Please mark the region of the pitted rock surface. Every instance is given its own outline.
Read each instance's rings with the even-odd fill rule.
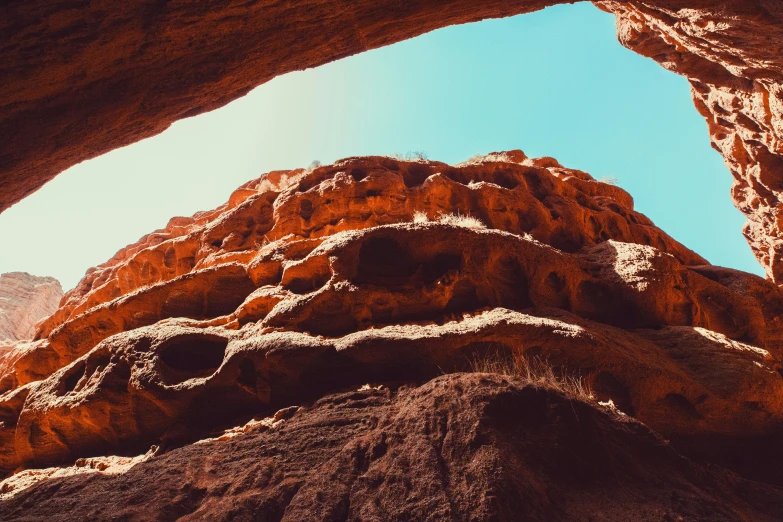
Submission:
[[[634,210],[631,197],[618,187],[593,180],[587,173],[563,167],[551,158],[529,159],[520,151],[508,151],[454,166],[432,161],[405,161],[384,157],[350,158],[317,169],[274,172],[241,186],[221,208],[176,219],[92,270],[63,300],[57,312],[40,325],[36,340],[15,346],[0,363],[0,468],[4,471],[72,463],[81,458],[145,453],[151,446],[179,446],[236,424],[237,420],[316,399],[333,390],[373,382],[421,382],[442,373],[469,369],[474,359],[498,354],[542,358],[565,373],[581,375],[599,401],[607,401],[670,439],[679,452],[731,468],[753,479],[773,481],[782,459],[778,443],[783,423],[782,294],[775,284],[753,275],[714,266],[675,241]]]

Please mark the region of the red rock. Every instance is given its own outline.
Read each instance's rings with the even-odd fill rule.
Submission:
[[[749,218],[744,233],[757,258],[772,279],[779,283],[783,280],[783,238],[779,224],[783,178],[783,67],[777,42],[783,40],[783,12],[770,2],[741,0],[689,2],[685,3],[673,0],[632,1],[595,1],[598,6],[616,14],[618,33],[621,43],[639,54],[653,58],[666,68],[689,78],[696,107],[706,119],[713,147],[722,154],[735,179],[732,194],[735,204]]]
[[[630,196],[618,187],[594,181],[588,174],[564,168],[552,159],[529,160],[518,150],[458,165],[377,157],[353,158],[307,171],[276,172],[242,186],[222,208],[175,220],[91,271],[63,300],[61,308],[40,327],[37,340],[15,350],[0,369],[0,470],[73,462],[78,458],[146,452],[151,444],[184,444],[251,415],[315,399],[332,390],[373,381],[411,382],[467,368],[471,359],[502,354],[542,357],[561,370],[582,376],[597,395],[671,439],[680,452],[729,466],[756,480],[772,480],[783,457],[773,445],[783,424],[782,331],[783,294],[776,285],[755,276],[713,266],[666,235],[635,210]]]

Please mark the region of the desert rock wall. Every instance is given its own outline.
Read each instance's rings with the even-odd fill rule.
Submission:
[[[222,207],[186,218],[178,217],[92,270],[38,329],[35,340],[13,347],[0,366],[0,470],[67,464],[76,459],[143,452],[162,440],[192,441],[258,412],[316,398],[332,390],[373,381],[413,382],[446,372],[470,369],[470,361],[487,357],[543,359],[566,374],[580,375],[598,399],[645,423],[677,443],[679,450],[734,468],[757,479],[768,479],[781,461],[775,443],[783,425],[783,294],[773,282],[745,273],[710,265],[633,209],[633,199],[621,188],[594,180],[588,173],[564,167],[552,158],[529,158],[519,150],[492,154],[457,165],[382,157],[350,158],[318,168],[274,172],[241,186]],[[749,452],[764,452],[767,465],[746,466]]]

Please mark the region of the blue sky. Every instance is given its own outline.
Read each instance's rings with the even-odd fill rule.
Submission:
[[[237,186],[270,170],[303,167],[316,159],[326,164],[346,156],[424,151],[430,158],[455,164],[478,153],[519,148],[531,156],[553,156],[566,166],[588,171],[595,177],[613,176],[635,199],[637,207],[671,235],[715,264],[763,274],[740,232],[745,218],[732,206],[729,194],[732,179],[719,154],[710,148],[705,122],[692,105],[688,81],[621,47],[616,40],[613,17],[588,4],[557,6],[533,14],[443,29],[421,37],[313,69],[279,77],[220,110],[178,122],[162,134],[73,167],[33,195],[0,215],[0,234],[6,246],[0,256],[0,272],[20,270],[59,278],[66,289],[74,286],[88,268],[106,261],[119,249],[167,223],[170,217],[220,206]]]

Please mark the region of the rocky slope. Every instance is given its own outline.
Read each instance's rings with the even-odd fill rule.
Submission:
[[[530,12],[565,0],[497,0],[478,2],[463,0],[379,1],[311,0],[292,3],[227,1],[219,3],[169,2],[64,5],[61,0],[13,1],[5,3],[0,23],[0,139],[0,211],[24,197],[64,169],[83,160],[161,132],[174,121],[222,106],[277,75],[314,66],[449,25]],[[593,3],[617,16],[618,36],[625,46],[690,79],[696,108],[705,116],[713,144],[722,153],[736,180],[731,196],[749,220],[744,232],[753,250],[771,278],[779,282],[783,276],[783,234],[778,223],[783,181],[783,63],[781,56],[783,8],[769,0],[602,0]]]
[[[349,519],[505,519],[523,506],[530,520],[628,519],[629,513],[643,513],[646,520],[774,520],[783,510],[779,485],[783,426],[783,293],[772,281],[714,266],[672,239],[636,210],[627,192],[546,158],[531,159],[512,150],[457,165],[381,157],[351,158],[313,170],[276,171],[242,186],[219,209],[176,219],[91,271],[39,328],[35,340],[10,352],[0,368],[0,471],[12,476],[1,485],[0,519],[73,518],[89,507],[92,519],[159,520],[225,518]],[[476,369],[474,362],[496,359],[546,360],[560,375],[580,375],[593,399],[496,377],[460,374],[425,383],[441,374]],[[193,442],[279,411],[272,417],[199,444]],[[110,476],[115,456],[144,455]],[[107,491],[123,492],[102,508],[93,500]],[[72,471],[23,471],[57,464]],[[672,442],[670,446],[638,421]]]
[[[488,373],[442,376],[420,387],[362,389],[330,395],[306,407],[289,409],[273,419],[245,426],[241,432],[187,446],[140,464],[120,475],[96,472],[56,479],[12,497],[0,507],[0,520],[31,521],[111,520],[155,522],[217,520],[252,521],[390,520],[663,521],[669,520],[776,521],[783,502],[783,492],[747,481],[720,470],[700,467],[676,454],[662,439],[635,421],[550,390],[523,385]]]
[[[63,294],[60,284],[56,279],[49,277],[38,277],[22,272],[0,274],[0,341],[31,340],[36,334],[36,324],[56,311]]]

